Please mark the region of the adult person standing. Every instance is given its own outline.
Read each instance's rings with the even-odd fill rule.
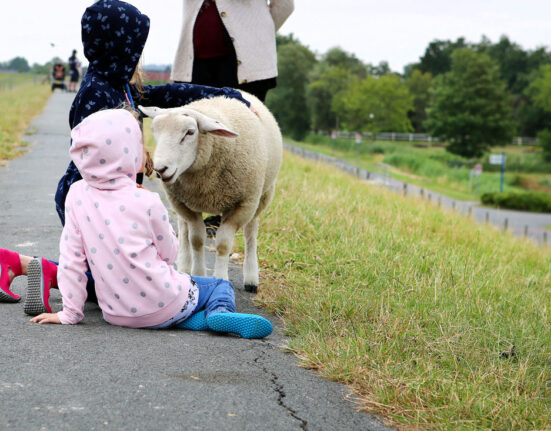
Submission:
[[[294,10],[294,0],[266,0],[237,1],[233,0],[183,0],[183,26],[170,78],[176,82],[186,82],[217,87],[233,87],[249,92],[264,101],[268,90],[276,86],[277,68],[277,57],[275,33]]]
[[[75,92],[77,91],[77,84],[79,80],[81,73],[81,67],[80,69],[81,64],[76,55],[78,50],[73,50],[71,55],[68,60],[70,76],[70,81],[68,87],[68,91]]]

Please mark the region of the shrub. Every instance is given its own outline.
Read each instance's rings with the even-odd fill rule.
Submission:
[[[481,195],[481,202],[486,205],[496,206],[500,208],[520,210],[536,212],[551,212],[551,195],[543,192],[506,192],[502,193],[494,192],[489,193],[485,193]]]
[[[538,133],[538,137],[539,143],[542,149],[542,153],[544,160],[548,162],[551,161],[551,131],[547,129],[543,130]]]

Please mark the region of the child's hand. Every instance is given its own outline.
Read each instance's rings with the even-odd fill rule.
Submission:
[[[61,324],[61,323],[57,314],[58,313],[43,313],[39,315],[34,317],[29,321],[32,322],[42,324],[46,323]]]

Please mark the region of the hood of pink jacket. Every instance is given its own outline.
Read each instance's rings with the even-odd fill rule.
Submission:
[[[126,186],[135,186],[136,175],[142,167],[143,157],[143,145],[142,134],[137,120],[126,109],[110,109],[96,112],[86,118],[71,131],[72,142],[70,150],[70,155],[84,180],[90,185],[99,189],[110,190],[119,189]]]

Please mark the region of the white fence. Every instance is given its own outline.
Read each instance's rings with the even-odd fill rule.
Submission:
[[[440,139],[425,133],[409,133],[387,132],[383,132],[375,135],[375,140],[386,141],[401,141],[418,142],[441,143]],[[537,138],[529,137],[514,137],[512,140],[512,144],[522,146],[538,146],[538,142]],[[356,139],[358,133],[354,132],[340,131],[333,131],[330,136],[343,139]],[[363,139],[373,139],[373,134],[368,132],[362,132],[361,135]],[[323,135],[330,135],[326,132],[321,132]]]

